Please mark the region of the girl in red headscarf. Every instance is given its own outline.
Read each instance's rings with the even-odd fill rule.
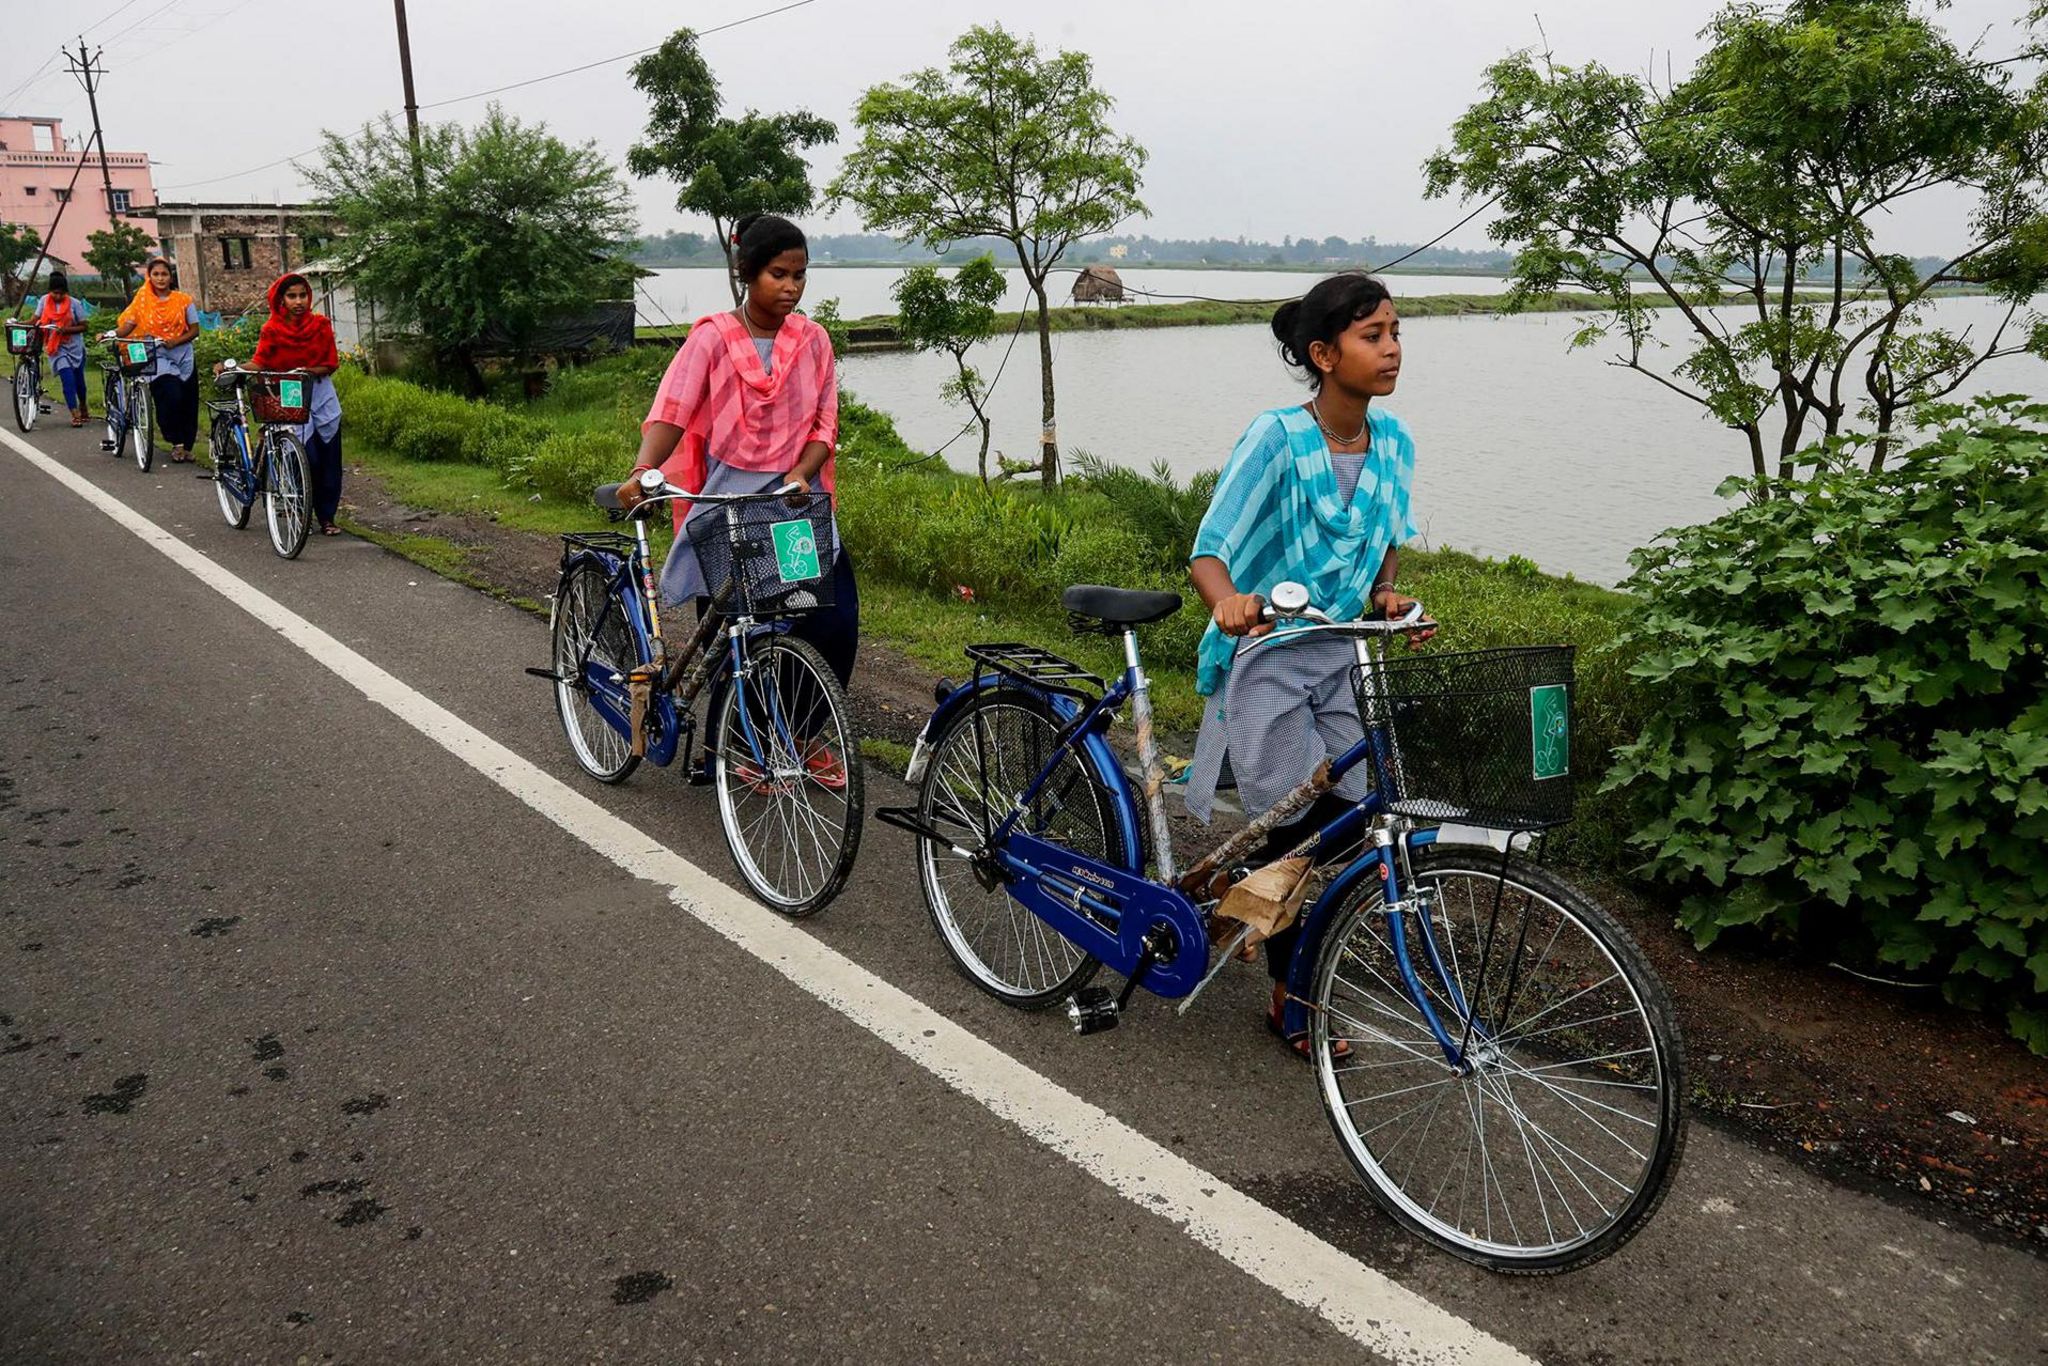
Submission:
[[[331,377],[340,364],[331,320],[312,310],[313,291],[305,276],[288,272],[273,283],[268,292],[270,315],[261,328],[249,368],[267,371],[294,371],[308,377],[308,420],[294,429],[307,455],[313,483],[313,507],[324,535],[339,534],[334,520],[338,507],[343,473],[340,438],[341,408]]]

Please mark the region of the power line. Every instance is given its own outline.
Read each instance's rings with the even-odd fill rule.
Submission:
[[[83,34],[89,34],[101,27],[140,1],[138,0],[124,0],[123,4],[118,5],[115,9],[90,26],[83,30]]]
[[[498,94],[631,59],[658,50],[656,45],[506,85],[420,105],[420,109],[432,109]],[[310,148],[243,170],[202,180],[161,187],[165,189],[190,189],[237,178],[288,163],[320,151],[325,141]],[[754,13],[726,23],[696,31],[698,38],[719,33],[812,4],[818,0],[795,0],[779,7]],[[366,131],[375,125],[376,117],[362,124],[360,131]],[[388,110],[376,118],[388,117]]]

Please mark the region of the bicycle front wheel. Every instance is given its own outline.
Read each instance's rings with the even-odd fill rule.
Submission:
[[[305,545],[311,525],[308,462],[303,446],[294,434],[274,429],[266,434],[265,479],[265,506],[270,539],[276,554],[285,559],[295,558]]]
[[[560,577],[551,615],[552,662],[558,715],[573,755],[585,772],[602,783],[620,783],[638,767],[641,758],[632,753],[626,713],[631,704],[626,684],[606,682],[615,675],[622,680],[635,666],[649,661],[652,655],[630,623],[623,602],[613,593],[611,576],[597,559],[575,559]],[[593,697],[593,688],[608,688],[605,699],[617,717],[608,716]]]
[[[1442,1249],[1498,1272],[1558,1272],[1583,1266],[1615,1251],[1647,1223],[1667,1191],[1686,1137],[1684,1054],[1667,993],[1628,934],[1607,912],[1543,869],[1471,852],[1431,850],[1418,855],[1404,908],[1388,913],[1376,878],[1334,919],[1316,960],[1312,1054],[1326,1113],[1351,1164],[1398,1222]],[[1405,987],[1405,966],[1465,1059],[1458,1068],[1449,1064]],[[1406,942],[1405,963],[1392,938],[1397,921]]]
[[[13,379],[14,408],[18,428],[24,435],[32,431],[40,410],[40,376],[34,361],[24,358],[17,364]]]
[[[240,425],[230,417],[218,414],[211,425],[209,437],[209,451],[219,508],[228,526],[238,530],[247,526],[253,500],[247,487],[247,475],[242,452],[242,435]]]
[[[152,426],[152,398],[147,382],[139,379],[131,382],[128,389],[126,421],[132,456],[138,469],[146,473],[152,468],[155,451],[155,441]]]
[[[813,646],[791,635],[770,635],[748,642],[746,676],[729,678],[716,728],[713,773],[722,825],[736,867],[755,894],[774,909],[796,918],[817,912],[840,891],[851,871],[860,841],[864,793],[863,772],[848,704],[837,678]]]
[[[1048,763],[1058,760],[1021,827],[1097,861],[1124,867],[1126,851],[1112,796],[1082,752],[1056,748],[1060,724],[1041,698],[1021,691],[1001,688],[976,697],[936,736],[919,797],[919,814],[928,825],[953,833],[953,842],[977,856],[965,859],[932,839],[918,841],[920,880],[932,923],[957,968],[978,987],[1006,1003],[1027,1010],[1045,1009],[1066,999],[1093,977],[1100,964],[1010,896],[989,860],[988,834]]]

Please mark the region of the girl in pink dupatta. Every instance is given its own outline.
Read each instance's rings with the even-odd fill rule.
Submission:
[[[794,224],[776,215],[748,215],[735,226],[736,268],[747,294],[740,308],[699,319],[667,370],[648,413],[633,476],[619,492],[627,507],[639,502],[638,474],[659,467],[671,484],[705,494],[767,493],[791,483],[832,492],[838,428],[836,373],[829,339],[820,326],[794,311],[804,294],[808,264],[807,240]],[[851,677],[858,646],[858,593],[850,558],[842,541],[834,567],[834,606],[795,618],[791,633],[812,643],[845,686]],[[693,602],[704,611],[706,588],[699,562],[682,527],[699,509],[676,503],[676,539],[661,572],[661,598],[670,604]]]

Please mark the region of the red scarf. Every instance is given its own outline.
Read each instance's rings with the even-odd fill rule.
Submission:
[[[270,316],[263,324],[250,365],[254,369],[280,371],[307,368],[337,368],[339,363],[332,323],[324,316],[310,310],[296,319],[288,314],[283,303],[283,292],[292,283],[307,283],[302,275],[289,273],[278,278],[269,289]]]
[[[48,329],[71,325],[75,320],[75,305],[68,293],[61,301],[46,293],[41,303],[37,323]],[[52,330],[45,332],[44,343],[47,354],[54,357],[68,337]]]

